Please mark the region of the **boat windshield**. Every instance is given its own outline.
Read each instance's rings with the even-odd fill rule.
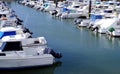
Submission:
[[[20,41],[16,41],[14,42],[3,42],[0,48],[1,51],[18,51],[23,50],[22,47],[21,42]]]

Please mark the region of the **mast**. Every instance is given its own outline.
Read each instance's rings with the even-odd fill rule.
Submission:
[[[89,17],[90,19],[91,7],[92,1],[90,0],[89,1],[89,11],[88,15],[89,13]]]

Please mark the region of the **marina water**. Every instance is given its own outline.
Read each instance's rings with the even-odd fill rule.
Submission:
[[[51,14],[44,12],[34,10],[36,9],[31,8],[21,5],[14,1],[12,1],[8,3],[10,8],[11,8],[16,11],[15,12],[24,22],[23,24],[33,32],[33,37],[44,36],[48,42],[48,45],[56,51],[60,51],[62,53],[63,57],[60,59],[56,61],[56,63],[51,66],[47,67],[42,67],[28,70],[16,71],[9,72],[9,74],[11,73],[12,74],[119,74],[120,72],[120,38],[111,38],[106,35],[102,34],[97,34],[91,31],[86,28],[79,28],[78,30],[74,24],[72,19],[66,20],[68,19],[62,20],[60,19],[50,15]]]

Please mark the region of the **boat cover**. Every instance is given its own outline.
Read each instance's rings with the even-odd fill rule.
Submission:
[[[15,35],[16,35],[16,32],[15,31],[11,31],[3,32],[0,31],[0,38],[1,40],[4,36]]]

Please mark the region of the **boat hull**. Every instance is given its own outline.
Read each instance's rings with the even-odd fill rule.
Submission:
[[[19,68],[24,68],[33,67],[37,66],[35,67],[40,66],[45,66],[52,65],[54,62],[54,57],[52,55],[46,54],[45,55],[39,56],[32,56],[34,57],[30,56],[24,57],[25,56],[17,57],[1,57],[0,60],[0,69],[8,69]]]

